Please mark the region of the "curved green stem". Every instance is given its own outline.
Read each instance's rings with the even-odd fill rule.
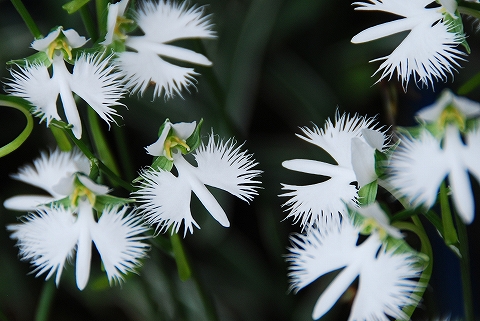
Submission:
[[[412,232],[416,234],[419,238],[421,242],[421,247],[420,252],[426,255],[429,259],[425,268],[420,276],[418,285],[412,295],[417,295],[418,297],[422,297],[429,282],[432,273],[433,265],[433,252],[430,241],[427,235],[419,218],[416,215],[412,217],[413,224],[408,222],[397,222],[393,224],[396,227],[403,230],[407,230]],[[404,307],[403,311],[408,317],[409,320],[416,308],[416,306],[410,306],[412,305]]]
[[[22,99],[15,97],[10,96],[0,95],[0,106],[4,106],[13,108],[18,110],[22,112],[25,116],[27,120],[27,123],[23,131],[11,142],[0,148],[0,158],[12,152],[22,145],[32,132],[33,126],[33,118],[30,112],[28,103]]]
[[[50,281],[46,281],[43,287],[40,298],[35,317],[35,321],[44,321],[48,320],[49,312],[50,312],[51,304],[53,300],[55,292],[55,286],[53,280],[48,280]]]
[[[36,24],[29,13],[21,0],[11,0],[11,2],[24,21],[30,31],[36,40],[37,39],[44,37],[43,36]]]

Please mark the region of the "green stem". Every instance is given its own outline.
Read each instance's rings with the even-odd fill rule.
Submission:
[[[118,154],[123,156],[120,159],[121,164],[120,164],[124,174],[123,176],[129,181],[131,181],[135,178],[136,172],[132,162],[132,158],[127,145],[127,139],[125,136],[125,131],[121,130],[119,126],[114,126],[112,128],[118,153]]]
[[[50,281],[46,281],[43,287],[39,302],[36,313],[35,317],[35,321],[44,321],[48,320],[48,318],[52,302],[55,292],[55,286],[53,280],[48,280]]]
[[[87,32],[93,43],[95,43],[97,40],[99,36],[98,31],[97,33],[97,28],[90,12],[87,5],[84,5],[79,9],[81,17]]]
[[[460,259],[460,263],[462,286],[463,297],[465,318],[466,321],[474,321],[473,297],[472,296],[470,263],[469,254],[468,239],[466,226],[461,219],[459,215],[455,215],[456,223],[458,229],[459,241],[459,249],[461,257]]]
[[[73,146],[64,131],[61,130],[61,129],[54,126],[49,127],[61,151],[65,151],[63,152],[70,151],[73,147]]]
[[[420,252],[424,254],[428,257],[428,261],[419,279],[418,285],[412,295],[417,295],[418,297],[422,297],[430,280],[433,268],[433,252],[430,241],[428,237],[418,216],[414,215],[412,218],[413,224],[408,222],[397,222],[392,225],[399,228],[403,230],[407,230],[412,232],[416,234],[419,238],[421,242],[421,247]],[[409,320],[416,308],[416,306],[409,305],[404,308],[403,311],[408,317]]]
[[[11,0],[11,2],[24,21],[30,31],[36,40],[37,39],[44,37],[43,36],[33,19],[29,13],[21,0]]]
[[[106,166],[110,168],[115,175],[119,176],[120,171],[119,170],[112,152],[108,144],[105,136],[101,128],[98,115],[93,108],[88,108],[87,111],[92,141],[95,147],[95,149],[100,159]]]
[[[444,234],[444,241],[446,245],[450,248],[458,245],[458,240],[457,233],[454,226],[448,198],[448,191],[445,182],[442,182],[440,189],[440,198],[441,214]]]
[[[100,36],[105,36],[106,33],[107,23],[106,24],[108,2],[107,0],[96,0],[95,3],[96,12],[97,16],[97,22]]]
[[[115,183],[127,190],[131,192],[134,191],[134,187],[129,183],[125,181],[118,176],[111,170],[100,160],[90,151],[83,141],[77,139],[73,134],[69,126],[62,122],[54,120],[51,123],[52,126],[56,126],[64,130],[65,132],[74,143],[85,155],[91,161],[94,166],[96,166],[104,173]]]
[[[22,112],[25,116],[27,120],[27,123],[23,131],[11,142],[0,148],[0,158],[12,152],[21,146],[29,136],[31,134],[33,127],[33,118],[31,114],[27,103],[21,99],[15,97],[0,95],[0,106],[4,106],[13,108],[18,110]]]

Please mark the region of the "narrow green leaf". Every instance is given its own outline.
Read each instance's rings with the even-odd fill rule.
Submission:
[[[25,58],[13,60],[6,62],[7,65],[17,65],[23,67],[25,67],[29,65],[34,65],[39,64],[48,67],[52,64],[48,57],[46,53],[42,51],[43,52],[38,52]]]
[[[91,0],[73,0],[63,5],[62,8],[67,11],[68,14],[72,14],[79,10]]]
[[[187,138],[186,143],[190,148],[189,153],[193,152],[201,143],[201,138],[200,133],[203,122],[203,118],[202,118],[197,125],[194,131],[191,136]]]

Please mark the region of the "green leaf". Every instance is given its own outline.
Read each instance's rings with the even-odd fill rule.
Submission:
[[[184,281],[188,280],[191,276],[192,272],[189,264],[180,238],[176,232],[170,235],[171,244],[177,266],[178,273],[181,280]]]
[[[201,143],[201,138],[200,133],[203,122],[203,118],[202,118],[197,125],[194,131],[191,136],[187,138],[186,143],[190,148],[191,149],[187,152],[189,153],[193,152]]]
[[[359,191],[358,192],[359,197],[359,201],[361,205],[366,205],[371,204],[375,201],[377,193],[378,188],[378,184],[376,180],[362,187],[361,187]]]
[[[63,5],[62,8],[67,11],[68,14],[72,14],[79,10],[91,0],[73,0]]]
[[[122,206],[131,203],[135,202],[135,199],[123,198],[110,195],[96,195],[94,208],[100,213],[102,212],[105,207],[110,206],[117,206],[115,205]]]
[[[43,52],[38,52],[32,55],[25,58],[13,60],[6,62],[7,65],[19,65],[17,66],[25,67],[29,65],[36,65],[38,64],[46,66],[48,68],[51,64],[52,63],[49,59],[46,53],[42,51]]]

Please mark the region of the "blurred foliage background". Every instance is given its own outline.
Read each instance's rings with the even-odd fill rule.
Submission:
[[[287,265],[284,258],[290,233],[301,231],[283,213],[280,183],[299,184],[311,183],[314,178],[281,168],[281,161],[294,158],[329,159],[321,151],[295,137],[299,126],[322,125],[327,117],[334,117],[336,111],[376,116],[381,125],[390,126],[411,124],[416,110],[432,102],[445,86],[454,90],[480,71],[477,23],[469,20],[465,22],[472,51],[453,81],[437,84],[434,91],[410,86],[406,94],[397,81],[374,84],[377,78],[371,76],[379,65],[367,61],[389,54],[405,35],[398,35],[361,45],[352,45],[349,40],[362,29],[393,18],[383,13],[355,12],[349,1],[317,0],[198,0],[197,5],[205,5],[218,33],[218,40],[185,43],[205,53],[213,63],[213,68],[195,68],[200,74],[196,88],[183,92],[183,98],[152,100],[152,91],[139,100],[134,96],[125,99],[126,109],[119,111],[123,118],[107,132],[108,126],[104,126],[126,179],[132,179],[138,170],[152,162],[143,148],[156,140],[158,128],[168,116],[172,122],[205,119],[203,132],[206,136],[212,129],[222,137],[234,137],[254,154],[262,171],[262,189],[250,206],[222,192],[216,194],[231,220],[231,228],[224,229],[208,214],[196,199],[192,198],[192,213],[202,228],[185,237],[184,243],[196,277],[184,282],[178,278],[174,260],[154,244],[138,275],[130,275],[124,285],[109,287],[98,257],[94,257],[89,285],[81,293],[75,286],[73,265],[69,265],[62,275],[60,286],[55,291],[49,320],[311,320],[313,305],[331,276],[325,276],[295,295],[288,290]],[[35,278],[28,263],[18,260],[18,250],[3,227],[18,220],[19,214],[0,208],[0,320],[33,320],[43,288],[51,285],[43,277]],[[423,320],[442,315],[460,316],[462,311],[457,261],[432,230],[432,240],[437,243],[433,282],[415,316]],[[22,165],[38,157],[39,151],[54,148],[55,144],[50,132],[42,124],[35,126],[33,133],[21,148],[0,160],[0,202],[13,195],[35,190],[8,177]],[[33,38],[8,0],[0,0],[0,64],[32,54],[29,47]],[[56,25],[75,29],[82,35],[87,35],[78,15],[69,16],[61,7],[65,0],[31,0],[24,3],[45,35]],[[8,144],[23,128],[25,120],[19,112],[2,107],[0,119],[0,145]],[[469,230],[475,295],[478,300],[479,211]],[[324,320],[347,320],[351,298],[345,295]],[[467,97],[480,102],[480,89],[476,88]],[[4,83],[10,76],[7,67],[0,69],[1,78]],[[118,149],[118,139],[126,143],[128,150]],[[128,196],[118,187],[113,193],[120,196]]]

